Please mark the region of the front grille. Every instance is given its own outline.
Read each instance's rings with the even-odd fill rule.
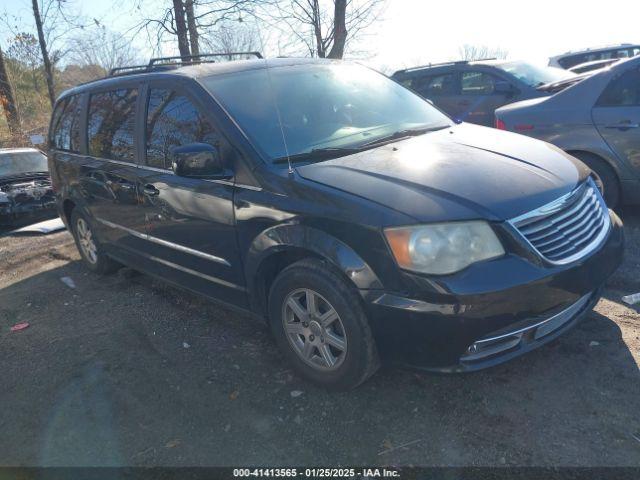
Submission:
[[[576,260],[587,254],[599,245],[609,231],[610,225],[608,210],[599,191],[591,178],[572,192],[549,204],[512,220],[511,224],[519,231],[533,248],[544,258],[553,263],[568,263]]]

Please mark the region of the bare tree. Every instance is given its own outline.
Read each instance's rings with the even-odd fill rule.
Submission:
[[[225,23],[202,37],[203,43],[213,52],[229,54],[236,52],[247,52],[259,50],[260,46],[259,35],[257,31],[245,25],[234,25],[230,23]],[[229,60],[233,60],[230,55]]]
[[[198,28],[195,17],[194,0],[185,0],[184,6],[187,22],[187,26],[189,35],[190,49],[192,55],[200,55],[199,40],[199,35]]]
[[[146,31],[149,42],[153,45],[156,52],[161,52],[164,44],[168,42],[172,43],[177,40],[178,47],[180,54],[183,58],[191,54],[196,55],[200,53],[200,37],[212,31],[220,24],[241,18],[243,15],[253,15],[256,8],[275,4],[278,0],[172,0],[171,5],[167,5],[158,16],[143,18],[133,29],[134,35],[141,31]]]
[[[55,100],[55,95],[53,74],[53,70],[45,37],[43,24],[38,3],[38,0],[32,0],[32,7],[38,35],[39,44],[42,56],[45,72],[45,76],[50,103],[53,107]]]
[[[82,34],[72,37],[68,42],[68,63],[82,67],[93,66],[98,66],[107,71],[114,68],[130,65],[143,62],[140,54],[125,37],[118,33],[108,30],[103,25],[96,29],[92,29]]]
[[[11,137],[19,137],[21,134],[21,123],[19,114],[15,100],[12,87],[9,80],[5,66],[4,56],[0,48],[0,103],[4,110]]]
[[[57,48],[71,34],[78,29],[84,29],[86,25],[78,13],[78,9],[72,0],[32,0],[31,4],[33,16],[36,26],[38,42],[41,54],[49,100],[52,106],[55,100],[55,67],[65,54],[64,50]],[[2,21],[8,25],[8,19],[6,13]],[[93,20],[98,23],[98,19]]]
[[[296,42],[304,46],[310,55],[325,58],[342,58],[349,43],[357,38],[378,19],[386,0],[280,0],[275,17],[276,25],[287,27],[287,34],[291,35]]]
[[[191,54],[188,39],[188,34],[186,25],[184,5],[182,0],[173,0],[173,16],[175,20],[175,30],[178,42],[179,51],[182,58],[184,61]]]
[[[498,47],[493,48],[485,45],[477,45],[463,44],[459,49],[459,53],[462,60],[470,61],[491,58],[504,59],[508,57],[508,51]]]

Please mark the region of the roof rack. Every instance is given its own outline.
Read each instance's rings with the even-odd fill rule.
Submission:
[[[463,60],[451,61],[436,63],[431,63],[424,65],[399,70],[395,73],[401,73],[439,66],[452,65],[458,65],[467,64],[471,62],[489,61],[498,59],[494,57],[489,57],[491,58],[487,58],[468,60]]]
[[[205,63],[216,63],[215,58],[226,57],[230,59],[235,56],[254,57],[258,59],[264,58],[260,52],[252,51],[248,52],[213,53],[184,56],[159,57],[150,59],[149,64],[127,66],[123,67],[112,68],[108,73],[107,77],[141,73],[161,69]]]

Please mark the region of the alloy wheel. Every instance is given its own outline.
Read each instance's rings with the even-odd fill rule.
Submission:
[[[317,370],[326,371],[336,370],[344,361],[347,351],[347,338],[343,324],[335,308],[322,296],[318,292],[304,288],[289,293],[284,302],[282,320],[287,339],[299,357],[306,363]]]
[[[80,247],[87,260],[92,264],[97,263],[97,248],[91,231],[86,221],[82,218],[78,218],[76,225],[76,230]]]

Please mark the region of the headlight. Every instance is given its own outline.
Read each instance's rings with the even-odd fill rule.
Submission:
[[[505,252],[499,240],[487,222],[481,221],[470,221],[433,224],[428,225],[385,229],[384,232],[396,260],[401,268],[418,272],[433,274],[449,274],[459,271],[476,262],[502,256]]]

